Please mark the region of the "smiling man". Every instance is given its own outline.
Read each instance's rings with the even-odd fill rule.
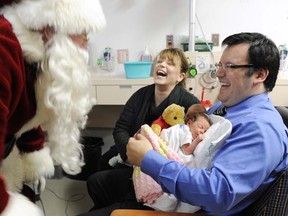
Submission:
[[[219,108],[225,107],[226,111],[224,115],[233,125],[232,133],[215,156],[209,169],[193,169],[163,157],[151,149],[151,144],[143,136],[138,135],[134,138],[130,138],[127,148],[127,156],[130,163],[141,167],[142,171],[154,178],[166,192],[174,194],[180,200],[189,204],[201,206],[204,213],[214,215],[236,215],[242,211],[260,197],[275,178],[288,164],[288,132],[279,113],[277,112],[268,96],[268,92],[273,90],[277,77],[279,66],[279,52],[275,44],[264,35],[257,33],[240,33],[227,37],[222,44],[224,48],[220,62],[216,64],[217,70],[216,74],[221,84],[218,98],[220,102],[209,109],[207,113],[212,113]]]

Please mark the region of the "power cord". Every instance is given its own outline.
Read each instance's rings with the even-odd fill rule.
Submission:
[[[53,194],[54,194],[55,197],[61,200],[66,202],[65,211],[65,215],[68,216],[69,216],[68,211],[69,203],[72,202],[76,202],[81,200],[85,198],[85,194],[84,193],[76,194],[71,195],[68,199],[63,198],[60,196],[55,192],[51,189],[47,187],[45,189],[49,191]],[[41,198],[39,198],[39,200],[41,204],[43,210],[44,216],[46,216],[45,208],[43,202]]]
[[[44,216],[46,216],[45,208],[42,200],[40,196],[38,200],[39,201],[42,207]]]
[[[202,37],[203,37],[208,48],[212,56],[214,62],[214,55],[211,48],[208,43],[203,29],[200,21],[196,13],[195,15],[197,20],[201,31],[202,33]]]

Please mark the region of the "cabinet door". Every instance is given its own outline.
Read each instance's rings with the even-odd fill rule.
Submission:
[[[145,86],[146,85],[110,85],[112,86],[106,85],[108,86],[96,86],[96,91],[97,105],[125,105],[127,101],[131,96],[131,95],[139,89]]]
[[[271,98],[273,105],[278,106],[284,106],[288,107],[288,99],[287,95],[288,85],[280,84],[277,85],[277,82],[272,92],[269,93],[269,97]]]

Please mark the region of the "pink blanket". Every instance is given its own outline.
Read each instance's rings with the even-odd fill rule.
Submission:
[[[163,193],[161,186],[154,180],[148,175],[142,172],[141,173],[140,167],[134,167],[134,171],[132,177],[135,191],[136,197],[139,202],[143,202],[145,203],[152,204],[156,199],[160,197]],[[159,137],[152,131],[151,127],[147,125],[143,125],[141,128],[140,133],[146,137],[151,143],[155,151],[156,151],[160,154],[170,159],[175,160],[181,163],[184,163],[183,159],[175,152],[168,148],[167,144],[164,140]]]

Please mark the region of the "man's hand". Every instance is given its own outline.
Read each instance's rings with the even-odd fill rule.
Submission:
[[[130,138],[127,145],[127,150],[126,154],[128,158],[128,162],[131,164],[138,166],[140,166],[140,165],[145,154],[149,151],[153,149],[151,144],[144,136],[140,134],[136,134],[135,136]]]

